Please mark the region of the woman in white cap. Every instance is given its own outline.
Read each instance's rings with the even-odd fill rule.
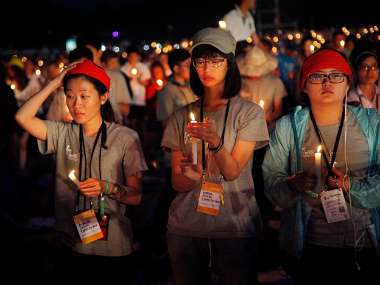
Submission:
[[[168,226],[168,247],[176,284],[208,284],[210,268],[220,277],[220,284],[257,284],[256,249],[257,234],[260,229],[259,210],[256,203],[252,176],[251,172],[253,151],[267,144],[268,138],[267,128],[263,111],[258,105],[247,101],[238,96],[242,82],[234,57],[236,43],[231,34],[224,30],[216,28],[205,28],[197,33],[193,39],[191,76],[190,80],[193,91],[200,99],[174,113],[169,120],[163,137],[162,146],[172,151],[172,183],[177,195],[170,208]]]

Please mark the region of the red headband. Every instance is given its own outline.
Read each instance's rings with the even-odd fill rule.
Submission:
[[[95,79],[99,81],[105,86],[108,91],[110,87],[110,79],[108,75],[106,73],[103,68],[95,64],[91,61],[90,60],[86,60],[82,62],[77,64],[76,65],[73,69],[69,70],[66,75],[75,74],[82,74],[90,77]]]
[[[352,71],[348,61],[346,60],[344,56],[337,51],[330,49],[322,49],[313,54],[306,58],[303,64],[300,77],[299,86],[301,89],[304,88],[307,79],[309,75],[313,73],[322,69],[326,69],[331,68],[338,70],[342,72],[348,76],[350,81],[352,80]]]

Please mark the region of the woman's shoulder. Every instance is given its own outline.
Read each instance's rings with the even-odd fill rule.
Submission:
[[[138,133],[134,130],[126,126],[116,123],[111,123],[111,124],[108,129],[108,134],[111,135],[115,136],[119,139],[124,139],[128,138],[129,139],[137,139],[139,138]]]

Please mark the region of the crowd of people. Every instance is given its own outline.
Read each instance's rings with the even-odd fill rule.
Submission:
[[[67,264],[88,273],[100,268],[124,273],[126,284],[157,284],[162,281],[180,284],[260,284],[264,261],[269,259],[275,267],[281,266],[289,284],[320,284],[328,282],[351,282],[376,285],[380,280],[380,191],[379,185],[380,125],[379,45],[371,41],[357,43],[354,49],[343,48],[341,33],[331,34],[331,42],[317,50],[297,48],[289,41],[284,42],[284,50],[276,57],[266,39],[257,35],[250,10],[255,1],[243,0],[225,16],[226,28],[203,28],[193,36],[191,47],[175,49],[169,53],[144,55],[137,46],[129,46],[125,61],[113,50],[102,50],[97,38],[78,38],[78,47],[69,53],[47,61],[43,66],[26,57],[5,58],[0,65],[1,125],[2,141],[0,147],[1,220],[10,234],[2,238],[7,244],[18,245],[27,228],[50,229],[54,233],[48,245],[39,246],[53,252],[41,272],[69,276]],[[25,252],[8,251],[6,255],[11,264],[19,262]],[[269,238],[273,240],[271,253],[267,256],[265,245]],[[99,280],[97,275],[86,275],[86,280]],[[252,37],[252,43],[247,44],[246,37]],[[37,221],[31,217],[45,217]],[[146,268],[155,265],[157,270]]]

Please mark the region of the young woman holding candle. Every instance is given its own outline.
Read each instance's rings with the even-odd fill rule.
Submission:
[[[257,284],[256,238],[260,228],[259,210],[255,200],[251,170],[253,151],[267,144],[268,136],[263,110],[256,104],[246,101],[238,96],[241,84],[241,80],[234,56],[236,43],[231,34],[224,30],[216,28],[207,28],[198,32],[193,39],[191,77],[190,81],[193,92],[199,96],[199,100],[175,112],[169,119],[161,145],[172,151],[172,183],[177,195],[170,208],[168,226],[168,247],[176,284],[208,284],[210,267],[220,278],[220,284]],[[197,140],[198,162],[193,165],[192,148],[193,139]],[[191,111],[196,118],[190,117]]]
[[[283,214],[280,232],[280,247],[294,262],[291,270],[297,284],[353,283],[358,284],[375,284],[374,280],[379,280],[378,270],[379,264],[377,253],[380,242],[380,205],[379,144],[380,120],[375,111],[347,106],[345,100],[352,77],[350,65],[344,55],[333,49],[323,49],[305,59],[301,72],[300,85],[307,107],[297,107],[294,111],[277,122],[263,165],[267,197],[275,204],[283,208]],[[316,165],[322,163],[322,174],[319,182],[316,178],[319,174]],[[322,146],[322,156],[316,154],[318,145]]]
[[[16,115],[17,122],[28,132],[37,138],[40,151],[44,154],[55,153],[56,157],[56,182],[55,205],[56,228],[65,247],[69,249],[68,256],[61,259],[67,262],[67,257],[71,258],[72,265],[78,265],[78,269],[106,268],[112,266],[113,270],[124,270],[125,264],[128,260],[128,256],[132,251],[132,234],[129,220],[125,215],[125,204],[139,204],[141,197],[141,173],[146,167],[137,134],[132,130],[112,122],[112,111],[108,99],[108,92],[110,85],[110,79],[102,68],[86,60],[70,66],[54,79],[41,91],[27,101],[19,110]],[[35,116],[38,109],[49,96],[63,84],[67,105],[74,122],[68,123],[41,120]],[[82,212],[90,209],[94,210],[101,225],[104,221],[108,230],[105,238],[86,244],[80,240],[72,218]]]

